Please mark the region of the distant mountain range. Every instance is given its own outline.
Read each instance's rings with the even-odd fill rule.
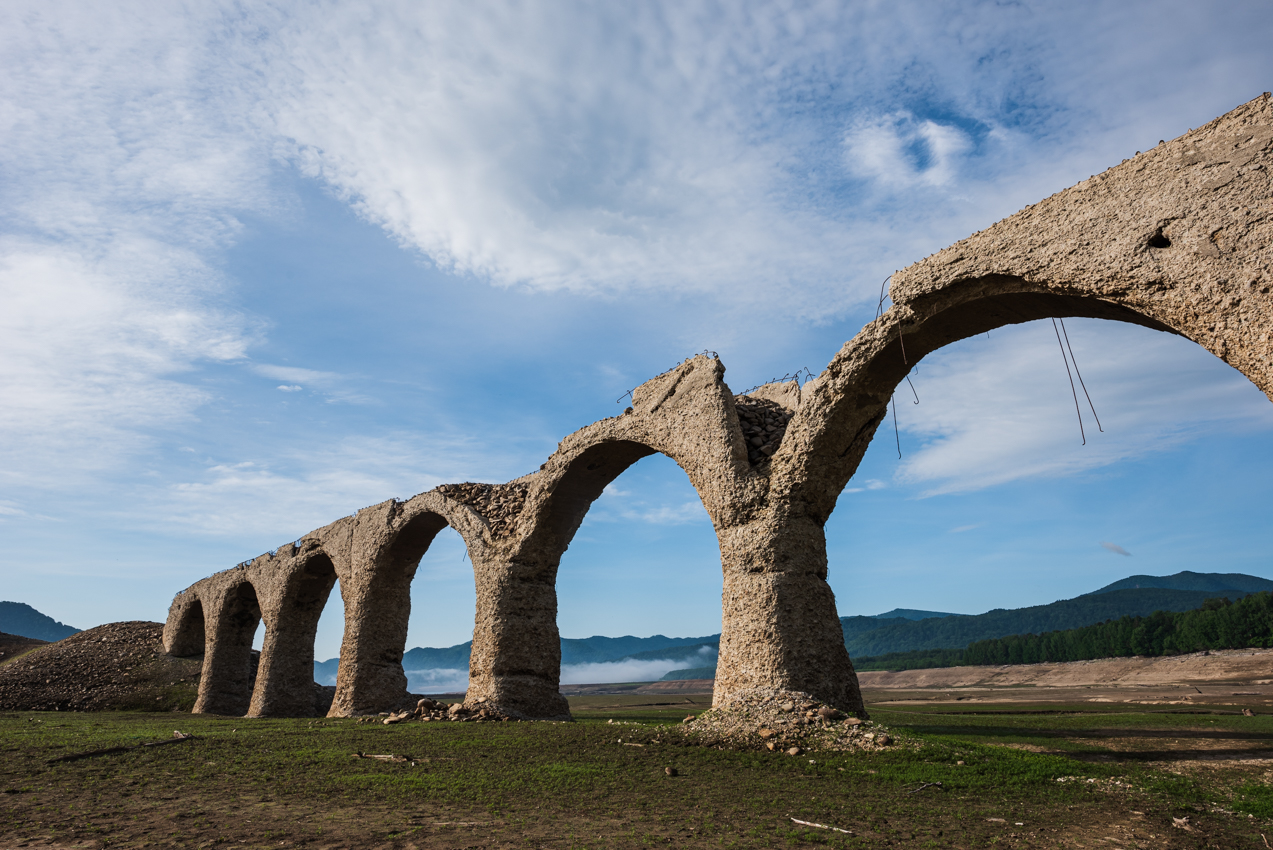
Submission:
[[[1158,610],[1178,612],[1197,608],[1208,598],[1227,595],[1233,600],[1261,590],[1273,590],[1273,581],[1242,574],[1205,574],[1186,571],[1169,577],[1133,576],[1072,599],[1018,609],[996,609],[977,616],[899,608],[879,615],[839,618],[851,657],[871,656],[924,649],[963,648],[972,642],[1014,635],[1075,628],[1125,616],[1144,616]],[[593,663],[620,663],[658,660],[700,662],[665,674],[662,679],[712,678],[715,667],[701,666],[704,650],[716,650],[720,635],[674,638],[658,635],[647,638],[599,636],[561,640],[563,666]],[[440,670],[467,671],[471,642],[444,648],[416,648],[404,653],[403,666],[407,671]],[[315,676],[319,682],[334,682],[339,659],[315,663]]]
[[[952,613],[925,611],[913,609],[904,609],[898,608],[882,614],[873,615],[873,619],[895,619],[920,620],[932,618],[941,618],[953,616],[959,616]]]
[[[899,608],[879,615],[840,617],[844,640],[852,658],[931,649],[961,649],[974,642],[1024,634],[1036,634],[1082,627],[1126,616],[1145,616],[1156,611],[1182,612],[1198,608],[1208,598],[1226,596],[1234,601],[1253,593],[1273,589],[1273,581],[1244,574],[1199,573],[1186,571],[1169,576],[1134,575],[1072,599],[1018,609],[996,609],[977,616]],[[670,671],[664,679],[709,678],[714,667],[703,666],[703,661],[712,659],[719,645],[719,634],[696,637],[596,637],[561,640],[562,666],[629,663],[628,670],[644,670],[649,676],[649,662],[660,661],[684,663],[684,669]],[[0,632],[55,642],[79,631],[56,621],[24,603],[0,602]],[[467,671],[472,642],[444,648],[413,648],[405,653],[402,664],[407,671]],[[339,660],[315,661],[315,679],[320,682],[334,682]]]
[[[1259,591],[1273,590],[1273,581],[1243,574],[1198,573],[1187,570],[1170,576],[1132,576],[1072,599],[1018,609],[997,609],[975,616],[897,609],[875,617],[861,616],[839,618],[851,658],[930,649],[962,649],[971,643],[1021,634],[1033,634],[1077,628],[1127,616],[1145,616],[1156,611],[1182,612],[1197,609],[1208,598],[1225,596],[1233,601]],[[708,678],[705,667],[694,670],[672,670],[664,679]]]
[[[615,638],[599,636],[582,639],[561,639],[562,665],[631,661],[666,660],[701,660],[704,647],[716,648],[719,642],[718,634],[703,637],[671,638],[661,635],[644,638],[629,636]],[[442,648],[414,648],[404,653],[403,666],[405,671],[430,670],[468,670],[472,641],[450,647]],[[334,682],[339,663],[338,657],[315,663],[315,679],[319,682]]]
[[[1199,607],[1206,599],[1221,595],[1236,599],[1257,591],[1237,588],[1221,588],[1207,591],[1181,590],[1154,587],[1112,590],[1042,605],[1010,610],[997,609],[978,615],[958,615],[920,620],[893,619],[883,620],[867,617],[840,618],[850,656],[872,656],[923,649],[962,648],[973,642],[1012,635],[1071,629],[1125,616],[1143,616],[1159,611],[1183,612]]]
[[[0,601],[0,632],[53,642],[61,640],[81,631],[59,622],[24,603],[8,601]]]
[[[1249,594],[1273,589],[1273,581],[1243,574],[1197,573],[1188,570],[1169,576],[1136,575],[1121,580],[1082,596],[1088,596],[1120,590],[1154,588],[1205,592],[1215,594],[1238,592]]]

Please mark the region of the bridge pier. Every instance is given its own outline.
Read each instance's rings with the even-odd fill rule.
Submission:
[[[844,642],[833,593],[827,581],[827,559],[823,523],[807,517],[776,518],[771,508],[761,519],[719,532],[725,583],[722,596],[722,631],[713,702],[717,708],[751,692],[781,690],[800,692],[865,718],[866,714],[856,676]]]
[[[556,563],[547,569],[506,560],[490,563],[475,563],[477,594],[477,612],[470,663],[469,686],[465,701],[473,704],[481,699],[513,716],[522,718],[568,720],[570,713],[567,701],[560,693],[560,637],[557,624]]]

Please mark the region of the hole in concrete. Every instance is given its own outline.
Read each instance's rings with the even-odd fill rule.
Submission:
[[[1163,228],[1159,227],[1149,239],[1147,244],[1152,248],[1161,249],[1167,248],[1171,246],[1171,241],[1163,232]]]

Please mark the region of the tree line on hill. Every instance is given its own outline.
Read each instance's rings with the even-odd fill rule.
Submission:
[[[962,649],[920,650],[856,658],[856,670],[900,670],[960,666],[987,666],[1075,661],[1115,657],[1175,655],[1207,650],[1273,647],[1273,593],[1262,591],[1231,602],[1227,597],[1207,599],[1198,609],[1183,612],[1157,611],[1144,616],[1127,616],[1077,628],[1033,634],[1020,634],[973,642]]]
[[[1147,616],[1156,611],[1182,612],[1197,609],[1207,598],[1223,595],[1233,598],[1246,594],[1237,589],[1214,592],[1160,588],[1120,588],[1113,590],[1020,609],[995,609],[982,614],[936,617],[915,621],[903,619],[880,620],[868,617],[842,617],[841,623],[849,653],[853,658],[936,649],[961,649],[973,643],[1007,636],[1072,629],[1126,616]]]

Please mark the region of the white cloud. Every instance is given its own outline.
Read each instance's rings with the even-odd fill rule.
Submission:
[[[263,448],[261,460],[211,463],[199,477],[175,482],[138,494],[139,505],[146,505],[145,520],[163,528],[178,528],[190,534],[265,538],[277,545],[367,506],[393,498],[407,498],[445,482],[471,480],[503,481],[518,475],[514,448],[504,454],[465,436],[445,436],[439,431],[423,436],[416,434],[392,434],[380,437],[353,437],[326,444],[309,443],[292,449]]]
[[[954,181],[960,156],[970,150],[972,144],[966,133],[954,126],[941,124],[929,119],[919,120],[909,112],[897,112],[881,118],[859,120],[844,139],[846,167],[856,176],[876,180],[892,188],[924,185],[936,187],[946,186]]]
[[[327,372],[303,368],[255,363],[251,367],[252,371],[264,377],[279,380],[294,382],[301,382],[323,386],[329,385],[342,377],[337,373]]]
[[[632,492],[618,490],[612,484],[607,486],[585,518],[584,523],[629,522],[639,522],[660,525],[682,525],[694,523],[710,523],[710,519],[699,498],[685,499],[673,504],[651,504],[644,500],[632,498]]]
[[[281,391],[290,393],[293,392],[298,392],[303,390],[303,387],[296,385],[281,385],[276,388]]]
[[[693,656],[677,660],[664,659],[634,660],[566,665],[561,666],[560,677],[561,684],[596,684],[656,681],[672,670],[710,666],[716,662],[717,653],[714,647],[705,647]],[[468,685],[467,670],[440,669],[430,668],[417,670],[405,670],[409,690],[414,693],[455,693],[465,691]],[[324,684],[335,684],[332,680]]]
[[[0,363],[0,459],[0,465],[11,486],[76,486],[86,474],[116,467],[145,442],[144,431],[188,419],[206,397],[204,392],[177,379],[199,360],[222,361],[241,358],[248,340],[242,318],[209,306],[182,289],[209,273],[197,258],[171,247],[121,238],[94,257],[50,244],[0,238]]]
[[[1273,429],[1273,406],[1246,378],[1186,339],[1120,323],[1072,319],[1066,323],[1080,369],[1105,431],[1098,431],[1080,389],[1088,445],[1082,446],[1070,385],[1050,322],[1036,322],[995,330],[990,339],[978,337],[926,358],[914,378],[922,404],[897,404],[904,457],[898,479],[924,488],[926,495],[974,490],[1019,479],[1068,475],[1161,451],[1205,433]]]
[[[372,19],[356,6],[337,6],[293,19],[280,36],[291,77],[273,79],[272,106],[280,134],[295,140],[295,160],[302,169],[329,182],[367,217],[449,270],[541,290],[595,291],[637,288],[747,291],[761,281],[773,293],[795,279],[840,302],[841,268],[855,242],[834,220],[789,203],[785,146],[767,141],[740,108],[766,63],[776,59],[751,17],[778,18],[763,8],[741,13],[661,6],[601,7],[583,3],[478,5],[382,4]]]
[[[593,293],[632,289],[669,299],[696,292],[707,310],[826,319],[869,297],[880,275],[996,217],[1120,157],[1130,125],[1147,134],[1236,104],[1234,92],[1267,67],[1267,51],[1244,20],[1262,21],[1258,7],[1215,13],[1181,3],[1150,17],[1134,4],[1101,13],[1138,28],[1096,22],[1090,6],[1038,8],[990,3],[943,8],[905,2],[885,5],[657,3],[617,5],[575,3],[169,4],[12,0],[0,7],[0,324],[0,470],[4,483],[68,484],[125,461],[176,423],[189,421],[211,396],[188,375],[202,363],[244,360],[261,327],[231,308],[219,267],[246,211],[270,216],[289,205],[272,176],[283,161],[323,180],[366,217],[457,276],[535,289]],[[285,387],[315,387],[331,402],[370,403],[332,372],[258,363],[256,373]],[[686,505],[632,508],[648,522],[694,521],[700,509]],[[845,187],[845,155],[881,189],[868,199]],[[945,478],[940,452],[908,467],[920,479]],[[272,472],[263,468],[233,485],[267,490]]]
[[[14,2],[0,12],[0,204],[0,396],[1,469],[11,485],[74,486],[87,474],[116,466],[148,442],[148,433],[189,418],[206,399],[205,392],[180,380],[198,362],[241,359],[255,332],[254,323],[221,306],[222,280],[207,261],[207,251],[223,246],[239,229],[233,210],[264,206],[263,181],[267,163],[253,149],[252,137],[222,121],[211,92],[228,72],[212,41],[227,31],[216,8],[204,4],[179,10],[148,6]]]
[[[882,489],[888,486],[886,483],[877,479],[867,479],[859,486],[845,488],[844,493],[856,493],[865,491]]]

